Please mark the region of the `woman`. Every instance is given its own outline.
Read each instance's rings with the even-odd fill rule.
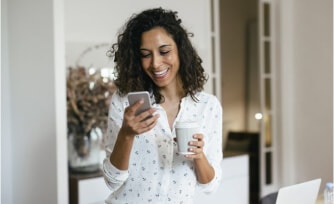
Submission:
[[[118,42],[112,46],[112,53],[114,53],[117,76],[115,83],[118,88],[117,92],[113,94],[109,115],[109,125],[106,140],[107,156],[103,164],[103,170],[106,183],[111,190],[111,194],[105,202],[110,203],[192,203],[196,188],[201,189],[206,192],[213,192],[219,184],[221,175],[222,145],[222,108],[217,98],[202,91],[206,80],[201,60],[188,38],[188,33],[181,25],[181,21],[174,12],[158,8],[146,10],[136,15],[132,16],[125,26],[123,31],[118,37]],[[198,140],[189,144],[189,151],[195,153],[190,155],[181,155],[177,153],[174,124],[178,121],[190,120],[200,122],[202,132],[192,136]],[[127,96],[128,92],[147,90],[151,95],[151,99],[154,103],[152,108],[136,116],[135,112],[144,102],[140,101],[129,107]]]

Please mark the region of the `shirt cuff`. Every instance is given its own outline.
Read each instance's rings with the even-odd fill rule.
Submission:
[[[113,164],[111,164],[110,160],[107,158],[105,158],[103,162],[103,172],[108,181],[112,182],[113,183],[122,183],[128,179],[129,174],[128,170],[120,170],[116,168]]]
[[[197,182],[197,187],[200,191],[205,193],[208,194],[214,193],[218,188],[220,183],[220,178],[216,176],[210,181],[211,182],[204,184],[200,184],[202,183]]]
[[[197,186],[198,190],[207,194],[210,194],[216,192],[220,186],[222,178],[221,166],[222,162],[220,162],[219,166],[213,167],[214,169],[215,175],[212,180],[208,183],[205,183],[205,184],[197,182]]]

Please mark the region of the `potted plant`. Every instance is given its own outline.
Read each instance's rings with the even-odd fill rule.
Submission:
[[[83,67],[70,68],[68,69],[67,80],[67,115],[68,149],[69,164],[70,170],[77,172],[90,172],[98,170],[99,168],[101,145],[102,138],[107,128],[108,114],[110,99],[115,87],[111,79],[106,76],[102,76],[100,71],[89,74],[87,69]]]

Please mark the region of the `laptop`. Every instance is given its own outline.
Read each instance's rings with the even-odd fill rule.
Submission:
[[[279,190],[277,197],[276,204],[315,204],[317,199],[321,182],[321,178],[317,179],[316,179],[301,183],[281,188]]]

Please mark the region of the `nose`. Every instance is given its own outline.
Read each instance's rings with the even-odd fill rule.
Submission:
[[[157,54],[153,54],[152,63],[152,67],[154,68],[158,68],[161,64],[162,60],[161,56]]]

